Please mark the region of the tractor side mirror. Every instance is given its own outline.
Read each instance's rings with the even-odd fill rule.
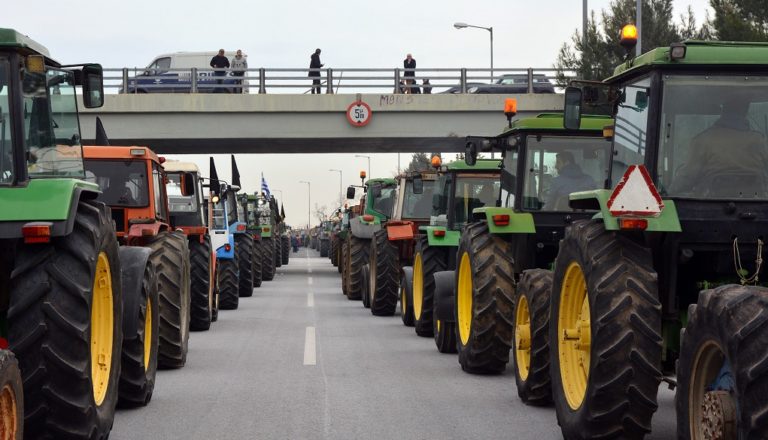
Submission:
[[[476,165],[478,152],[477,151],[477,145],[473,142],[466,142],[465,149],[465,163],[470,166]]]
[[[564,128],[571,130],[576,130],[580,129],[581,113],[582,93],[581,89],[574,87],[567,87],[565,94],[564,119]]]
[[[413,186],[413,193],[416,194],[422,194],[424,189],[423,179],[419,176],[415,177],[412,182]]]
[[[83,67],[82,72],[82,83],[83,103],[86,108],[98,108],[103,106],[104,101],[103,78],[103,73],[102,66],[98,64],[88,64]]]
[[[635,100],[635,107],[639,110],[643,110],[647,108],[648,104],[648,93],[645,91],[639,91],[636,93]]]
[[[346,194],[346,198],[349,199],[354,199],[355,195],[355,189],[353,186],[349,186],[347,189]]]
[[[181,191],[183,196],[193,196],[195,193],[195,182],[194,175],[189,172],[182,172],[181,175]]]

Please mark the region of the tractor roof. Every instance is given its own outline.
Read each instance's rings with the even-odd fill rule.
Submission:
[[[444,165],[450,171],[492,171],[490,170],[498,171],[501,166],[501,159],[490,159],[478,158],[475,165],[471,166],[466,164],[465,160],[458,160],[450,162]]]
[[[47,48],[28,37],[22,34],[13,29],[4,28],[0,28],[0,48],[15,48],[24,49],[29,52],[33,52],[49,58],[49,52]]]
[[[392,178],[372,178],[366,181],[366,185],[369,185],[377,183],[385,185],[397,185],[397,180],[396,180]]]
[[[662,47],[654,49],[615,68],[613,76],[609,77],[605,82],[613,82],[630,75],[648,70],[653,67],[688,68],[699,66],[725,67],[744,66],[768,66],[768,43],[752,42],[717,41],[700,41],[690,40],[683,43],[686,47],[686,52],[683,58],[675,60],[670,59],[670,47]]]
[[[176,160],[172,160],[168,159],[163,165],[164,169],[169,172],[181,172],[200,173],[199,167],[195,163],[189,162],[184,162]]]
[[[564,126],[562,113],[541,113],[534,117],[517,119],[512,122],[512,126],[506,129],[501,136],[504,137],[523,131],[557,131],[564,132],[573,130],[567,130]],[[583,115],[579,132],[586,132],[593,131],[597,134],[601,134],[604,127],[613,124],[613,119],[599,115]]]
[[[160,160],[157,154],[147,147],[139,146],[121,147],[123,146],[83,146],[83,155],[85,159],[105,159],[138,160],[149,160],[160,163]]]

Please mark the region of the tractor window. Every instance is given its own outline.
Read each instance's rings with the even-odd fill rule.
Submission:
[[[616,185],[630,165],[643,164],[646,151],[646,137],[648,114],[648,110],[650,106],[650,79],[644,78],[633,84],[626,86],[622,91],[615,122],[614,149],[611,176],[612,185]]]
[[[167,179],[166,190],[168,194],[168,200],[171,213],[194,213],[198,211],[198,206],[197,193],[192,196],[183,196],[181,190],[181,173],[167,173]]]
[[[224,207],[224,203],[220,200],[213,205],[212,214],[212,229],[219,230],[223,230],[227,229],[226,218]]]
[[[146,207],[149,203],[147,167],[145,163],[137,161],[103,160],[85,160],[86,180],[98,184],[102,192],[97,199],[110,206],[131,207]]]
[[[13,164],[13,148],[11,142],[11,134],[10,111],[8,92],[8,86],[7,82],[10,77],[9,68],[9,63],[7,57],[0,57],[0,184],[8,184],[12,183],[14,177]]]
[[[152,163],[154,201],[155,207],[155,213],[157,218],[163,220],[167,219],[166,205],[165,203],[166,199],[164,179],[163,173],[162,173],[158,164]]]
[[[658,188],[662,195],[707,199],[768,199],[768,86],[768,77],[736,75],[703,76],[683,75],[665,77],[657,169],[658,175]]]
[[[433,192],[432,203],[432,211],[430,217],[430,225],[436,225],[447,226],[448,196],[450,192],[452,182],[452,178],[451,174],[444,174],[439,176]]]
[[[517,180],[516,176],[518,172],[518,151],[510,151],[505,154],[503,161],[503,166],[501,172],[501,198],[502,206],[512,208],[514,205]]]
[[[453,207],[454,219],[454,224],[453,229],[458,229],[466,223],[472,216],[472,211],[476,208],[487,206],[496,206],[496,200],[500,190],[500,179],[498,174],[490,174],[481,176],[458,176],[455,187],[455,194]]]
[[[569,193],[601,188],[608,174],[610,151],[610,143],[603,138],[535,136],[527,136],[525,177],[522,204],[524,210],[569,211]]]
[[[372,209],[390,218],[392,215],[396,199],[396,187],[381,187],[381,193],[379,197],[374,198],[373,203]]]
[[[229,218],[228,219],[229,225],[235,224],[238,220],[237,213],[238,215],[237,204],[237,199],[235,193],[232,191],[228,190],[226,194],[225,200],[227,212]]]
[[[423,192],[420,194],[413,194],[413,181],[407,180],[403,203],[402,218],[407,219],[426,219],[430,217],[431,204],[436,181],[434,180],[423,180]]]
[[[75,80],[72,72],[49,69],[43,74],[22,70],[22,85],[24,124],[28,166],[28,172],[31,178],[42,177],[84,177],[80,134],[75,93]]]
[[[249,200],[247,203],[247,224],[250,225],[254,225],[258,224],[256,214],[256,204],[255,200]]]

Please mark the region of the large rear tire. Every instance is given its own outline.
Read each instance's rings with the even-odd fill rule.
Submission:
[[[236,256],[234,259],[221,259],[218,261],[219,269],[219,291],[218,300],[219,310],[234,310],[238,308],[239,304],[239,295],[238,264]]]
[[[413,296],[412,282],[413,274],[413,267],[403,267],[401,276],[400,287],[400,312],[403,325],[410,327],[414,327]]]
[[[72,231],[68,236],[52,238],[49,244],[19,244],[10,281],[10,301],[7,315],[9,344],[18,359],[24,385],[24,433],[29,438],[73,438],[78,439],[107,438],[113,424],[121,365],[122,325],[122,303],[121,275],[116,237],[109,209],[102,203],[91,201],[79,201]]]
[[[342,294],[347,297],[348,275],[348,263],[347,259],[349,254],[350,239],[347,236],[341,243],[340,262],[339,267],[339,271],[341,274]]]
[[[238,278],[238,293],[239,297],[252,297],[254,285],[253,278],[253,260],[254,250],[253,239],[251,235],[246,233],[235,234],[235,248],[237,255],[239,273]]]
[[[287,265],[290,259],[291,243],[290,237],[286,235],[281,236],[281,240],[282,264]]]
[[[0,422],[0,432],[3,440],[22,440],[24,437],[24,400],[22,379],[17,360],[12,352],[8,350],[0,350],[0,407],[2,410],[2,419]]]
[[[339,267],[339,245],[340,241],[338,237],[334,236],[331,240],[331,245],[330,256],[331,262],[334,267]]]
[[[351,236],[350,241],[348,264],[348,273],[347,298],[350,300],[357,300],[361,299],[363,281],[362,276],[362,266],[368,262],[369,258],[368,254],[370,245],[370,240]]]
[[[545,405],[551,403],[551,388],[549,342],[549,317],[550,301],[553,275],[551,271],[542,269],[531,269],[523,272],[516,288],[514,344],[513,348],[515,357],[514,368],[518,394],[522,401],[529,405]]]
[[[273,239],[275,246],[274,253],[275,263],[275,267],[278,268],[282,266],[282,244],[281,239],[278,235],[277,237]]]
[[[398,248],[389,241],[386,228],[376,231],[371,242],[369,265],[370,270],[369,274],[370,278],[369,289],[371,313],[376,316],[391,316],[395,313],[399,296],[399,284],[400,272]]]
[[[434,274],[435,284],[435,291],[433,299],[433,328],[434,340],[437,348],[440,353],[457,353],[457,348],[456,325],[453,315],[453,311],[451,305],[453,299],[454,281],[454,274],[450,271],[445,271]]]
[[[188,243],[186,236],[180,231],[170,232],[162,231],[146,246],[153,250],[150,259],[158,276],[159,306],[159,343],[158,366],[162,368],[180,368],[184,366],[187,357],[190,322],[191,297],[190,292],[190,265]]]
[[[456,274],[454,307],[458,333],[458,345],[459,361],[464,371],[471,373],[494,374],[503,372],[509,360],[509,354],[514,335],[512,320],[514,313],[514,278],[515,268],[512,259],[512,246],[501,237],[490,233],[487,222],[481,221],[467,226],[463,230],[457,255],[458,267]]]
[[[768,399],[768,373],[765,367],[766,357],[765,348],[768,344],[768,289],[763,287],[727,285],[715,289],[701,291],[697,304],[688,307],[688,326],[681,331],[681,348],[677,371],[676,405],[678,438],[698,440],[705,439],[763,439],[768,431]]]
[[[123,407],[137,407],[147,405],[151,399],[154,388],[158,362],[159,340],[159,303],[158,280],[155,270],[151,263],[147,261],[142,279],[137,323],[135,335],[124,335],[122,346],[122,365],[119,383],[119,395],[118,406]]]
[[[433,318],[433,301],[435,285],[433,275],[437,272],[446,270],[447,264],[446,252],[445,248],[429,246],[427,237],[420,237],[416,245],[413,270],[413,299],[414,325],[416,334],[423,337],[433,337],[434,333],[432,318]]]
[[[370,282],[370,269],[368,264],[365,264],[361,269],[361,296],[363,307],[370,309],[371,305]]]
[[[203,331],[210,329],[213,305],[213,289],[211,267],[216,254],[212,254],[210,239],[209,235],[205,235],[202,243],[194,235],[189,242],[191,270],[190,269],[191,281],[191,307],[190,330]]]
[[[329,257],[330,243],[331,242],[327,239],[321,239],[319,242],[319,248],[320,256],[321,258],[325,258]]]
[[[253,274],[253,284],[254,288],[260,287],[262,283],[262,271],[263,247],[262,243],[260,239],[254,239],[253,242],[252,270]]]
[[[276,269],[275,262],[275,245],[271,237],[262,238],[262,281],[270,281],[274,279]]]
[[[613,438],[640,439],[651,431],[651,418],[657,408],[656,397],[661,377],[661,308],[657,292],[657,276],[653,269],[651,254],[647,248],[633,241],[622,233],[607,231],[600,220],[575,221],[566,229],[555,264],[550,313],[550,351],[552,390],[558,421],[565,439]]]

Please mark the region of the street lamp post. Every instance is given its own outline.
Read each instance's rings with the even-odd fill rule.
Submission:
[[[339,200],[339,207],[340,209],[343,205],[343,201],[342,184],[342,170],[338,169],[329,169],[329,171],[334,172],[339,172],[340,180],[340,184],[339,182],[340,187]]]
[[[493,82],[494,72],[494,63],[493,58],[494,60],[493,39],[493,27],[485,27],[467,24],[467,23],[458,22],[453,24],[456,29],[470,28],[474,28],[483,29],[489,31],[490,35],[490,70],[491,82]]]
[[[308,181],[300,181],[300,183],[306,183],[308,186],[308,216],[307,231],[308,233],[311,225],[310,219],[311,211],[310,207],[311,195],[311,183]]]
[[[367,155],[355,155],[355,157],[367,158],[368,162],[368,176],[369,180],[372,176],[371,175],[370,161],[371,157]]]

